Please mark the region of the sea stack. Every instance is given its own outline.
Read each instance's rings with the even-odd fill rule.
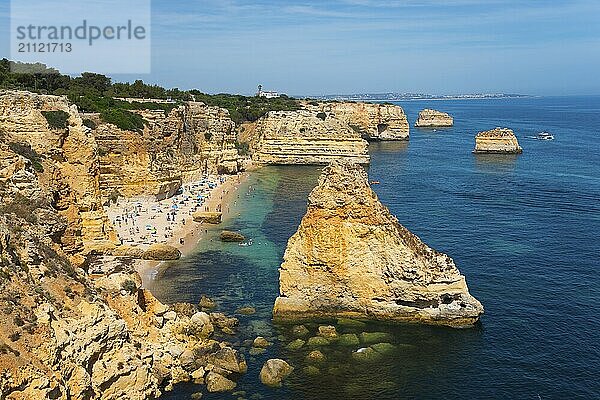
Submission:
[[[317,186],[309,196],[308,209],[297,231],[289,241],[280,270],[280,295],[276,300],[273,313],[275,320],[294,320],[337,317],[361,318],[393,322],[411,322],[458,327],[468,327],[476,323],[484,310],[480,302],[470,295],[465,280],[450,257],[429,247],[402,225],[379,200],[369,185],[367,173],[361,166],[353,163],[334,162],[324,169]]]
[[[431,109],[423,109],[419,114],[419,116],[415,124],[415,127],[425,128],[448,127],[452,127],[454,123],[453,117],[446,113]]]
[[[495,129],[478,133],[475,139],[476,145],[473,153],[480,154],[488,153],[495,154],[519,154],[523,152],[514,133],[511,129],[497,127]]]

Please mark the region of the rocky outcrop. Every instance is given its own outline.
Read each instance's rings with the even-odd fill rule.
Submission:
[[[254,133],[256,140],[253,157],[254,161],[260,164],[326,164],[334,160],[342,159],[363,164],[368,164],[370,160],[367,147],[367,142],[361,139],[360,135],[341,120],[327,116],[324,112],[301,111],[292,111],[270,112],[259,120],[254,128]]]
[[[520,154],[523,150],[520,146],[514,133],[510,128],[497,128],[491,130],[478,133],[475,139],[476,145],[473,152],[477,154],[485,153],[500,154]]]
[[[423,109],[419,114],[419,116],[415,124],[415,127],[427,128],[444,127],[452,127],[454,123],[453,117],[446,113],[430,109]]]
[[[149,110],[135,111],[144,118],[146,125],[143,132],[123,131],[110,124],[101,124],[93,131],[99,147],[101,170],[100,186],[105,200],[115,192],[127,197],[141,195],[152,195],[160,199],[172,196],[183,183],[199,179],[203,174],[234,173],[238,172],[238,154],[235,144],[236,139],[235,124],[231,119],[227,110],[195,102],[189,102],[166,113],[161,110]]]
[[[67,254],[87,254],[97,251],[102,252],[116,244],[116,235],[102,206],[99,183],[98,148],[93,135],[83,124],[75,106],[71,106],[65,97],[40,95],[27,92],[5,91],[0,93],[0,130],[4,133],[1,142],[11,148],[12,157],[19,153],[28,164],[28,168],[22,163],[12,164],[13,173],[10,179],[14,182],[22,179],[21,185],[31,184],[36,185],[46,192],[53,206],[66,221],[67,227],[61,239],[61,243]],[[66,119],[63,126],[51,126],[48,120],[43,113],[59,113]],[[84,262],[80,259],[72,261]]]
[[[308,209],[297,231],[289,241],[280,270],[280,293],[273,310],[274,318],[279,320],[330,317],[354,317],[390,321],[405,321],[461,327],[473,325],[483,312],[483,307],[469,292],[465,280],[450,257],[429,247],[399,223],[369,187],[367,173],[359,165],[336,162],[324,169],[318,185],[309,196]]]
[[[410,128],[407,118],[402,107],[390,104],[358,103],[347,102],[343,103],[334,102],[330,103],[323,103],[319,106],[320,110],[330,115],[347,123],[365,139],[371,141],[408,140]]]

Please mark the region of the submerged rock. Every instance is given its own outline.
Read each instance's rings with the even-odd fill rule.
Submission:
[[[519,154],[523,152],[513,131],[507,128],[495,128],[495,129],[478,133],[475,139],[476,145],[473,152],[477,154],[485,153],[498,154]]]
[[[381,342],[390,341],[393,339],[391,334],[383,332],[364,332],[360,334],[360,338],[361,342],[365,344],[369,344]]]
[[[388,321],[402,321],[463,327],[475,324],[483,312],[483,306],[469,292],[465,280],[450,257],[431,248],[404,227],[398,221],[380,201],[368,185],[368,176],[362,167],[356,164],[335,162],[324,169],[318,185],[309,196],[308,209],[297,231],[289,241],[280,270],[280,295],[276,300],[273,313],[276,320],[286,320],[322,318],[358,318]]]
[[[292,351],[296,351],[303,347],[306,342],[304,340],[300,339],[296,339],[288,344],[286,347],[288,350]]]
[[[237,314],[246,315],[252,315],[256,313],[256,309],[255,308],[250,306],[245,306],[247,307],[242,307],[238,309],[235,311]]]
[[[420,127],[424,128],[431,127],[452,127],[454,122],[453,117],[446,113],[430,109],[423,109],[419,114],[419,116],[415,124],[415,127]]]
[[[326,361],[326,357],[321,351],[317,350],[313,350],[305,358],[307,362],[318,363]]]
[[[358,336],[355,334],[348,333],[350,334],[341,334],[336,342],[337,345],[344,346],[358,346],[360,342]]]
[[[292,333],[295,337],[302,338],[300,337],[305,337],[309,334],[309,330],[303,325],[297,325],[292,328]]]
[[[331,342],[329,340],[325,338],[320,336],[315,336],[317,337],[312,337],[308,339],[307,344],[310,347],[324,346],[328,346]]]
[[[280,387],[282,382],[285,378],[291,374],[294,368],[285,361],[280,359],[271,359],[266,361],[262,368],[260,372],[260,379],[262,383],[268,386],[276,387]]]

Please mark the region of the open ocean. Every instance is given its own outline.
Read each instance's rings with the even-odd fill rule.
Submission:
[[[600,97],[559,97],[492,100],[430,101],[400,102],[413,126],[420,108],[433,108],[450,113],[455,119],[455,128],[422,131],[412,127],[409,143],[373,143],[370,147],[372,158],[369,176],[382,182],[373,189],[403,224],[429,245],[452,256],[467,280],[471,293],[484,304],[486,312],[479,326],[467,330],[411,325],[385,326],[371,323],[357,331],[383,331],[392,333],[396,351],[374,364],[362,364],[349,357],[353,348],[331,346],[320,349],[328,358],[315,377],[304,372],[307,348],[294,353],[285,349],[289,327],[272,325],[271,310],[278,293],[278,269],[288,238],[294,233],[306,209],[306,197],[316,183],[320,167],[268,167],[255,172],[240,190],[233,212],[241,214],[221,228],[237,229],[255,241],[251,248],[219,243],[215,229],[198,246],[197,253],[170,265],[149,288],[164,302],[197,302],[203,292],[217,301],[221,310],[231,314],[239,306],[254,305],[258,314],[240,317],[240,335],[227,339],[239,347],[243,341],[261,335],[275,342],[264,355],[248,356],[248,373],[240,378],[236,390],[246,393],[204,394],[203,399],[526,399],[600,399],[600,293]],[[473,156],[475,133],[502,125],[514,130],[525,153],[517,156]],[[296,368],[280,390],[261,385],[257,373],[268,358],[283,358]],[[165,399],[184,399],[204,387],[182,384]],[[531,137],[544,130],[554,133],[555,141],[538,141]]]

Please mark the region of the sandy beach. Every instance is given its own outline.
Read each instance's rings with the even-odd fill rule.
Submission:
[[[174,197],[160,201],[149,197],[139,197],[123,199],[107,208],[107,212],[118,234],[120,242],[124,245],[144,249],[155,243],[172,245],[181,251],[183,257],[192,252],[207,230],[207,226],[193,221],[193,213],[197,211],[215,211],[222,212],[224,221],[230,216],[230,203],[240,185],[247,177],[248,173],[241,173],[237,175],[225,176],[208,176],[201,180],[184,184],[181,189]],[[145,285],[154,278],[161,262],[138,260],[135,266]]]

